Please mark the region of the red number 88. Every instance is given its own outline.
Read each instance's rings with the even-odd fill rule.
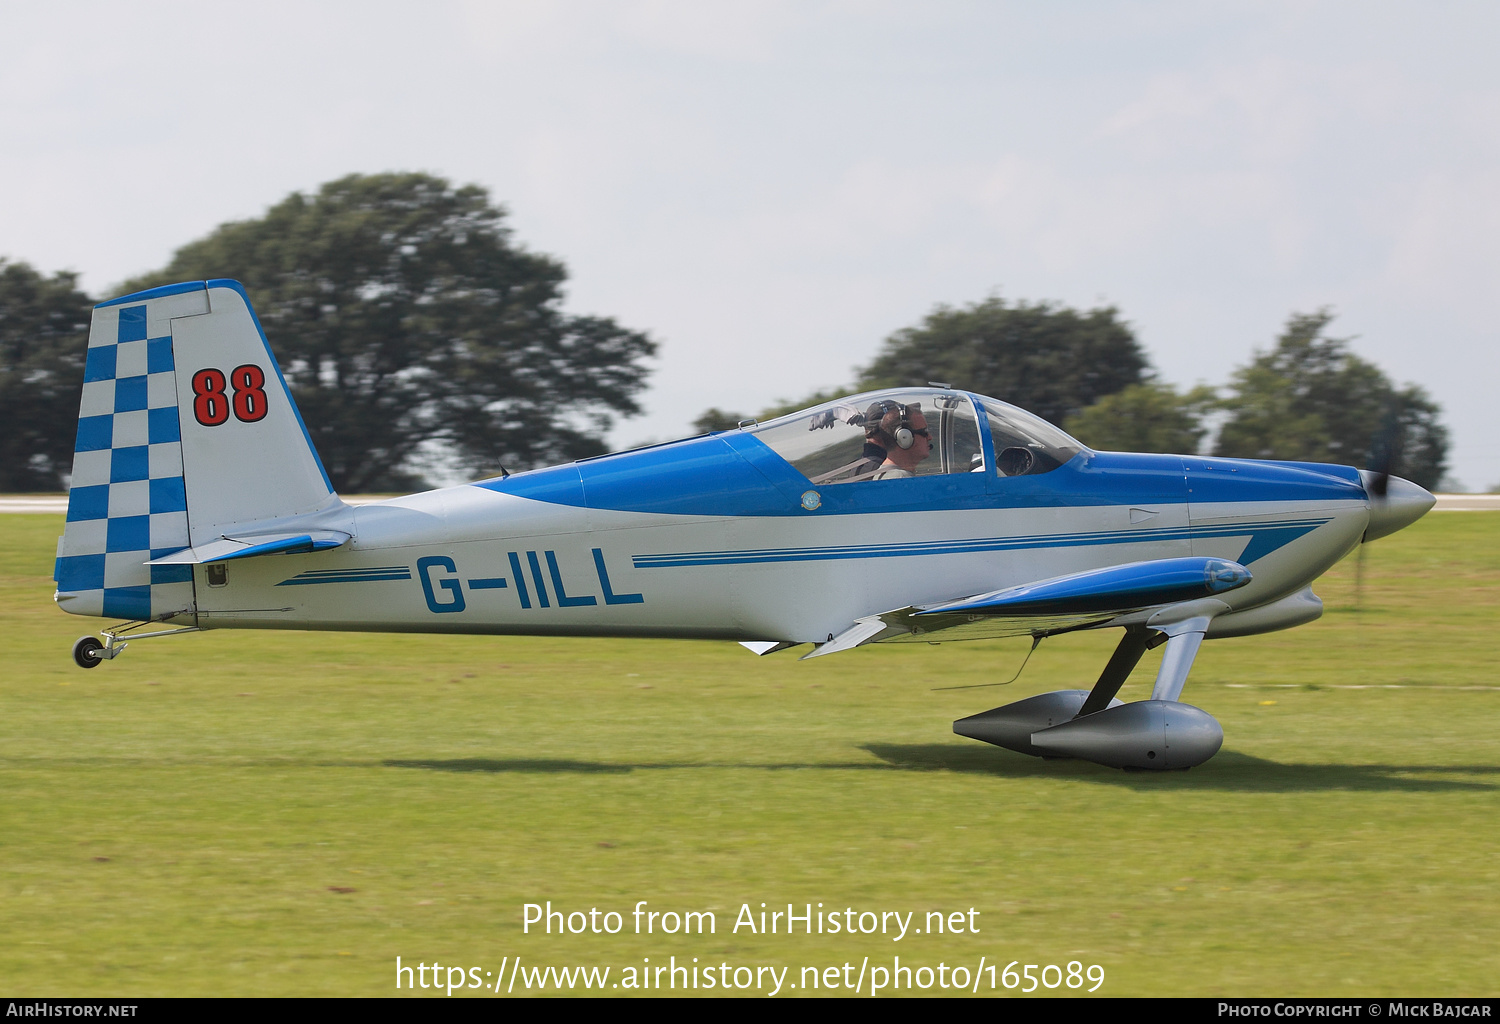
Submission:
[[[199,423],[206,426],[215,426],[226,422],[232,406],[235,417],[243,422],[255,422],[264,418],[268,411],[264,372],[258,365],[246,364],[234,369],[228,378],[218,369],[208,368],[197,371],[192,378],[194,416]],[[232,402],[226,392],[226,388],[232,386],[233,390]]]

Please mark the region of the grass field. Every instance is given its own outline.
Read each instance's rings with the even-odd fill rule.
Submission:
[[[394,995],[396,960],[500,970],[504,956],[532,965],[660,966],[668,961],[789,966],[788,983],[806,966],[998,962],[1102,965],[1102,995],[1494,995],[1500,992],[1500,677],[1500,514],[1442,512],[1368,548],[1359,610],[1350,560],[1316,587],[1329,609],[1319,622],[1280,634],[1206,644],[1183,696],[1222,721],[1224,751],[1192,772],[1132,775],[1078,762],[1044,762],[952,736],[951,720],[1043,690],[1091,685],[1117,637],[1083,634],[1044,642],[1018,683],[999,689],[932,690],[1008,678],[1022,659],[1025,641],[879,646],[800,664],[794,652],[757,659],[732,643],[431,637],[247,632],[194,634],[141,643],[89,673],[73,666],[68,646],[100,623],[56,610],[49,575],[60,516],[0,516],[0,937],[0,987],[9,995]],[[978,934],[785,936],[730,932],[742,903],[864,911],[977,911]],[[522,904],[549,900],[560,909],[622,911],[620,935],[522,934]],[[628,913],[640,899],[657,911],[715,910],[715,935],[633,935]],[[1125,700],[1148,696],[1157,651],[1126,684]]]

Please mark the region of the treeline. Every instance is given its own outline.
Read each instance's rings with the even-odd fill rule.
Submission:
[[[227,224],[178,250],[166,267],[123,284],[120,293],[184,280],[229,277],[245,283],[274,345],[279,362],[336,488],[347,493],[419,488],[422,464],[437,455],[477,477],[603,453],[613,417],[637,413],[654,341],[607,318],[563,313],[564,265],[519,246],[487,192],[422,173],[343,177],[308,195],[295,193],[255,219]],[[1026,407],[1100,449],[1196,453],[1217,424],[1212,450],[1219,455],[1368,465],[1376,446],[1393,453],[1392,470],[1432,489],[1443,474],[1449,441],[1436,404],[1416,385],[1397,386],[1328,331],[1330,312],[1294,315],[1272,349],[1255,355],[1223,388],[1180,391],[1157,379],[1140,344],[1114,307],[1088,310],[991,298],[962,309],[939,307],[920,324],[894,333],[850,385],[760,412],[761,419],[855,391],[940,380]],[[42,274],[25,263],[0,260],[0,492],[48,491],[64,487],[70,470],[92,303],[72,273]],[[694,424],[701,430],[729,427],[747,416],[711,408]]]
[[[561,310],[566,270],[559,261],[515,244],[501,210],[478,185],[460,187],[423,173],[347,177],[324,185],[314,195],[292,194],[260,218],[228,224],[179,249],[166,267],[123,284],[120,293],[181,281],[232,277],[246,285],[331,480],[341,492],[410,490],[422,485],[419,466],[435,453],[476,477],[601,454],[614,416],[636,414],[655,342],[606,318],[570,315]],[[92,298],[78,291],[74,274],[45,277],[21,262],[0,264],[0,491],[57,490],[70,470]]]
[[[994,297],[961,309],[940,306],[920,324],[894,333],[851,385],[765,408],[756,418],[767,419],[821,401],[876,388],[940,381],[1019,405],[1059,425],[1093,449],[1180,453],[1210,453],[1218,456],[1383,466],[1432,490],[1445,473],[1449,437],[1438,407],[1419,386],[1394,384],[1380,369],[1351,352],[1351,340],[1327,334],[1334,315],[1328,310],[1292,315],[1273,346],[1236,371],[1222,390],[1204,385],[1181,391],[1157,378],[1142,347],[1114,307],[1080,311],[1049,303],[1013,303]],[[698,430],[723,429],[749,417],[742,413],[709,408],[694,422]]]

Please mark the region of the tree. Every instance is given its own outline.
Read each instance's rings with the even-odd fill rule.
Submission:
[[[860,390],[940,381],[1016,404],[1058,425],[1106,396],[1145,379],[1149,362],[1139,344],[1112,306],[1082,313],[1053,303],[1007,305],[999,296],[960,309],[940,305],[918,326],[900,330],[887,339],[878,357],[860,374]]]
[[[296,192],[256,219],[223,225],[206,237],[181,248],[163,270],[128,284],[130,290],[184,280],[231,277],[246,285],[335,488],[346,491],[403,490],[419,484],[413,465],[436,442],[472,473],[517,469],[599,454],[613,415],[636,414],[654,342],[605,318],[567,315],[560,307],[566,271],[560,262],[515,246],[502,209],[477,185],[459,187],[427,174],[351,175],[323,186],[311,197]]]
[[[59,490],[71,468],[93,300],[76,287],[76,274],[61,271],[48,279],[26,263],[0,260],[0,492]]]
[[[1207,430],[1203,417],[1215,404],[1215,391],[1203,385],[1181,394],[1172,386],[1156,380],[1147,380],[1106,396],[1064,423],[1066,431],[1091,447],[1102,450],[1193,454],[1197,452]]]
[[[1387,461],[1391,471],[1432,489],[1443,475],[1449,441],[1448,431],[1439,421],[1440,409],[1421,388],[1410,384],[1398,389],[1378,368],[1347,351],[1351,339],[1328,338],[1323,332],[1334,316],[1328,309],[1309,314],[1293,314],[1273,350],[1255,355],[1250,364],[1235,372],[1224,407],[1230,414],[1220,433],[1215,453],[1222,456],[1334,463],[1365,467]],[[1390,450],[1389,459],[1376,448]]]

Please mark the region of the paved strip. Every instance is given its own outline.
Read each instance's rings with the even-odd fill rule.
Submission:
[[[1320,683],[1316,684],[1230,683],[1221,683],[1225,688],[1266,689],[1318,690],[1336,689],[1365,690],[1383,689],[1388,690],[1410,689],[1433,690],[1482,691],[1500,691],[1500,686],[1486,685],[1422,684],[1398,683],[1374,684],[1334,684]]]
[[[1437,495],[1437,504],[1435,510],[1452,511],[1500,510],[1500,494],[1451,494],[1449,495]]]
[[[0,513],[43,513],[60,514],[66,512],[67,500],[66,496],[0,496]]]

